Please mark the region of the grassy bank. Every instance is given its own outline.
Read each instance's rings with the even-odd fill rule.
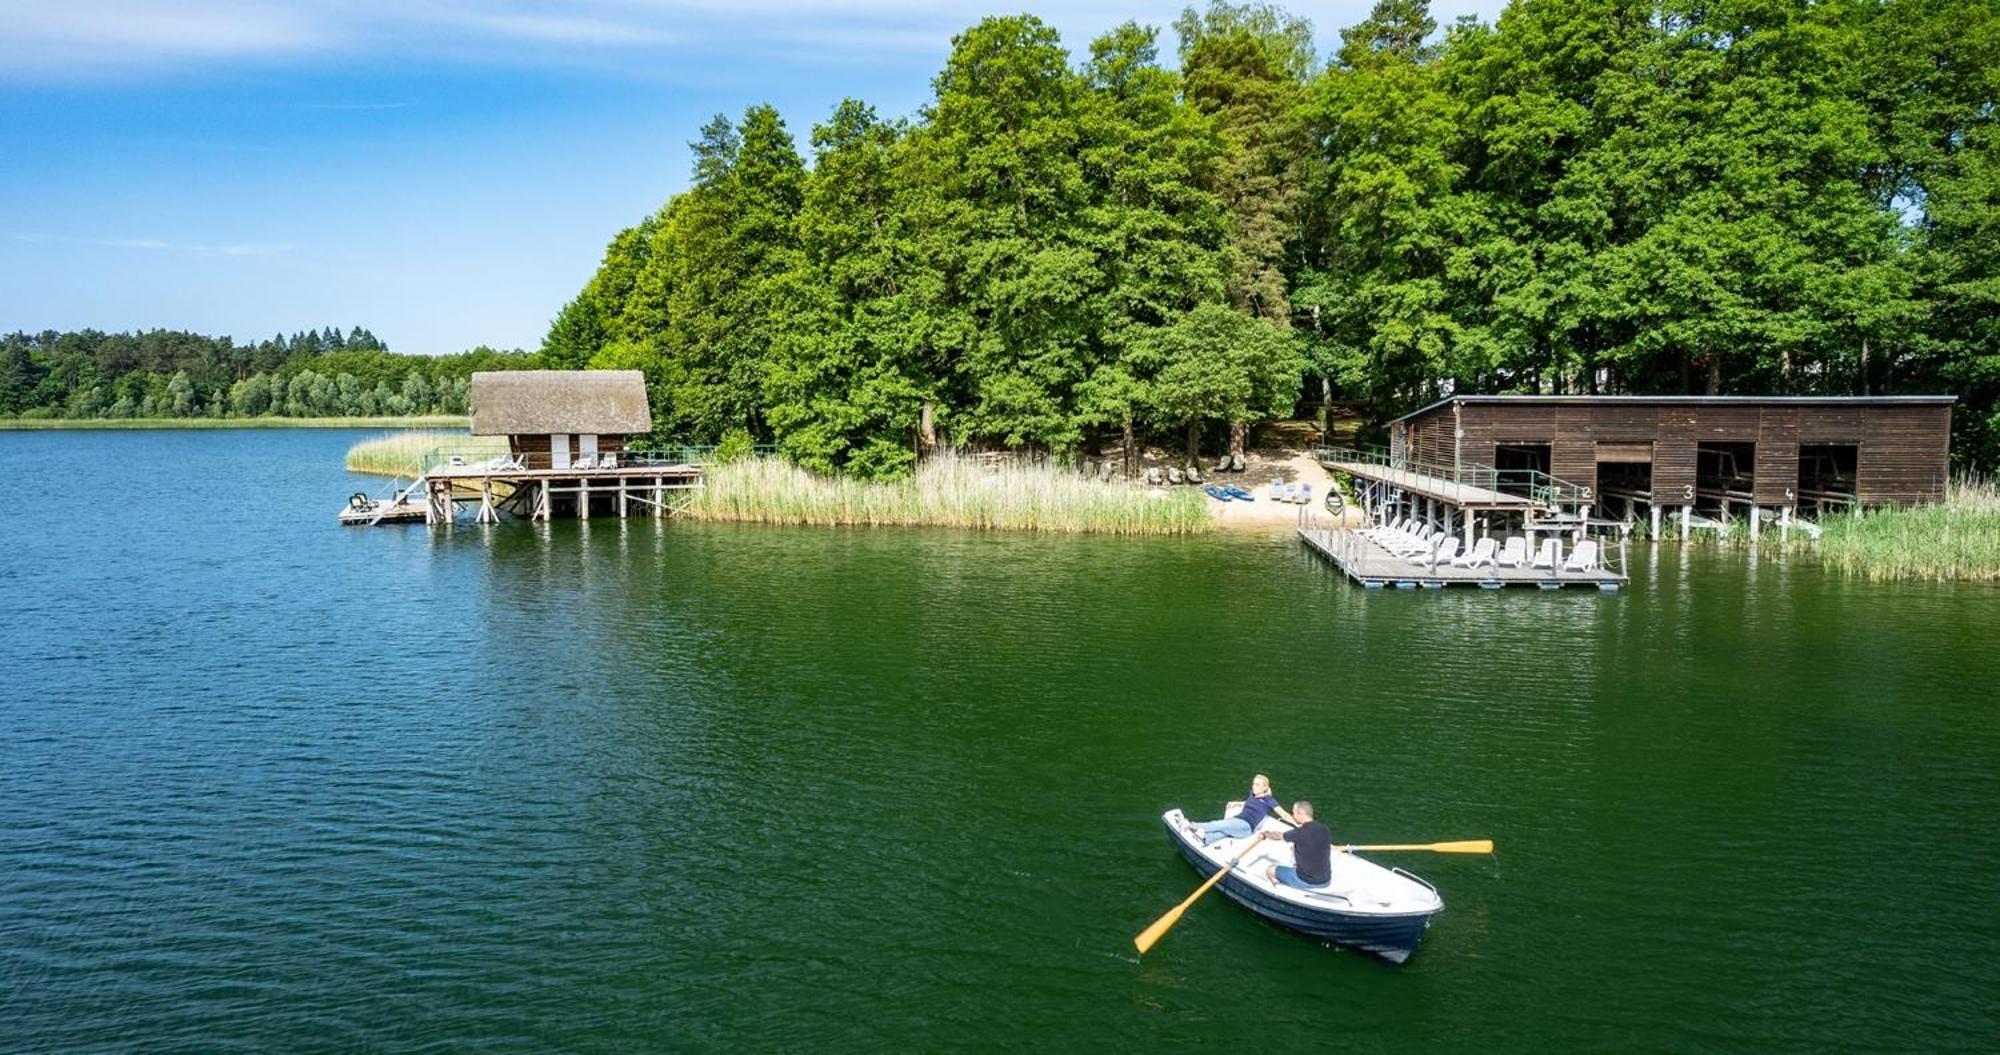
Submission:
[[[286,428],[396,428],[435,429],[464,428],[468,421],[463,416],[443,416],[294,418],[290,417],[78,419],[58,419],[10,418],[0,419],[0,430],[127,429],[263,429]]]
[[[472,437],[462,431],[421,430],[390,433],[359,442],[349,449],[345,457],[345,467],[351,471],[385,475],[414,475],[426,455],[440,448],[462,455],[503,454],[508,450],[506,438],[494,436]]]
[[[809,525],[921,525],[987,529],[1134,534],[1183,534],[1208,530],[1213,525],[1203,496],[1191,489],[1154,494],[1141,487],[1091,481],[1059,468],[1020,466],[986,467],[969,461],[942,459],[925,464],[909,479],[884,483],[820,476],[775,458],[758,458],[715,467],[689,513],[701,520]]]
[[[1905,509],[1869,510],[1863,517],[1833,516],[1823,521],[1823,535],[1815,548],[1822,563],[1837,572],[1873,580],[1951,580],[2000,581],[2000,485],[1989,479],[1961,479],[1953,483],[1946,503]]]

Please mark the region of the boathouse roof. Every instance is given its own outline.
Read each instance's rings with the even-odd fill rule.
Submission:
[[[471,375],[468,393],[472,435],[585,434],[630,435],[650,432],[652,425],[644,378],[639,371],[481,371]]]
[[[1613,405],[1740,406],[1750,405],[1789,406],[1850,406],[1951,405],[1958,397],[1951,395],[1805,396],[1746,395],[1564,395],[1503,393],[1499,394],[1457,394],[1445,397],[1393,420],[1406,421],[1454,404],[1511,404],[1529,406],[1602,406]]]

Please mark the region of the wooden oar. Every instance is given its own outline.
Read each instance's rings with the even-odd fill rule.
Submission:
[[[1253,835],[1248,845],[1226,865],[1219,869],[1182,902],[1151,924],[1135,938],[1135,945],[1140,955],[1144,955],[1165,933],[1175,925],[1187,909],[1262,843]]]
[[[1335,849],[1345,852],[1362,851],[1425,851],[1447,853],[1488,854],[1493,852],[1494,845],[1491,840],[1469,840],[1423,844],[1391,844],[1336,846]]]

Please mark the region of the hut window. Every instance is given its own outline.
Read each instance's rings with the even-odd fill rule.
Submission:
[[[553,468],[562,469],[570,468],[571,463],[571,453],[568,433],[551,433],[550,438],[551,464]]]

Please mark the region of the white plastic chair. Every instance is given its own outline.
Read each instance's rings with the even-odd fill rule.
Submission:
[[[1435,551],[1429,555],[1428,561],[1420,557],[1414,562],[1434,567],[1439,564],[1449,564],[1458,556],[1461,544],[1459,537],[1452,535],[1444,535],[1440,540]]]
[[[1553,571],[1556,567],[1560,551],[1560,545],[1559,540],[1552,538],[1545,538],[1529,566],[1533,569],[1545,569]]]
[[[1478,540],[1469,552],[1451,560],[1451,566],[1471,569],[1495,564],[1497,541],[1490,536]]]
[[[1586,539],[1579,542],[1567,560],[1563,562],[1562,570],[1572,572],[1589,572],[1598,569],[1599,544],[1596,540]]]

